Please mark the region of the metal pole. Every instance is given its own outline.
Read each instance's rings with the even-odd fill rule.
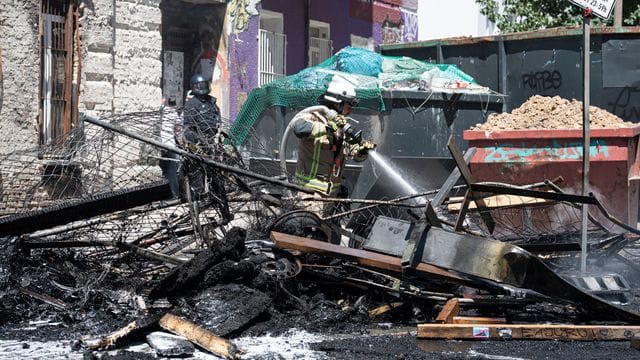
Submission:
[[[590,24],[591,12],[588,8],[584,13],[583,18],[583,113],[583,164],[582,168],[583,172],[582,191],[582,196],[588,196],[589,192],[589,173],[590,139],[590,119],[589,115],[590,95]],[[582,204],[581,253],[581,262],[580,267],[582,276],[586,273],[587,247],[587,233],[588,211],[588,204]]]
[[[617,0],[614,6],[614,27],[620,27],[622,26],[623,16],[623,0]]]

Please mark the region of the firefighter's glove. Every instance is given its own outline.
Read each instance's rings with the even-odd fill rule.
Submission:
[[[356,150],[359,155],[364,155],[368,154],[369,151],[375,149],[378,145],[368,140],[364,140],[359,144],[357,146],[357,150]]]
[[[334,119],[329,121],[329,124],[333,132],[337,132],[337,131],[345,126],[348,122],[347,118],[341,115],[336,115]]]
[[[326,119],[330,122],[334,122],[336,117],[339,116],[338,112],[332,109],[328,109],[328,108],[324,111],[324,115]]]

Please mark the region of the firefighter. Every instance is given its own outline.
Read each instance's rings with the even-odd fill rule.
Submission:
[[[339,78],[330,83],[324,95],[320,97],[319,102],[323,107],[313,107],[307,109],[322,109],[320,110],[304,110],[300,112],[292,119],[294,133],[298,139],[298,159],[295,176],[296,184],[314,190],[317,194],[330,197],[347,196],[341,190],[342,171],[348,158],[358,162],[366,160],[369,151],[375,148],[376,144],[366,140],[362,140],[361,131],[355,131],[348,122],[346,117],[359,102],[353,85]],[[330,215],[333,210],[334,204],[313,202],[317,205],[303,204],[305,208],[316,213],[322,217]]]

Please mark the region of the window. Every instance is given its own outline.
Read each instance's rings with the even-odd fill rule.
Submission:
[[[283,19],[282,14],[264,10],[262,10],[260,14],[259,47],[259,87],[278,78],[286,76],[286,35],[283,34]]]
[[[76,86],[79,82],[80,62],[74,63],[74,42],[78,43],[79,35],[77,30],[79,13],[76,8],[67,1],[57,0],[43,0],[39,11],[40,45],[40,93],[39,116],[40,145],[54,144],[63,142],[65,138],[77,125],[77,116],[78,90],[73,88],[73,74],[75,66],[77,79]]]
[[[333,53],[332,41],[330,39],[330,25],[322,22],[311,20],[309,26],[309,66],[315,66],[330,57]]]

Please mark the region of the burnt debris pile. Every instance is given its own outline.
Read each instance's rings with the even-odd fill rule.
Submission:
[[[454,143],[448,144],[458,167],[440,189],[392,199],[323,198],[309,194],[288,181],[271,154],[258,144],[238,149],[230,137],[222,134],[213,145],[218,152],[203,152],[163,142],[158,113],[136,113],[101,120],[87,118],[83,126],[62,142],[5,155],[0,165],[2,206],[0,225],[0,334],[11,336],[43,339],[76,338],[78,350],[102,351],[146,340],[159,356],[188,356],[197,346],[225,358],[239,357],[242,351],[232,341],[240,337],[287,333],[291,328],[326,334],[369,333],[381,327],[400,328],[430,323],[446,325],[477,321],[505,324],[548,322],[589,324],[597,321],[639,324],[637,248],[638,231],[609,214],[596,197],[572,195],[562,191],[560,178],[524,186],[474,182]],[[583,202],[598,210],[589,214],[589,274],[580,274],[579,207]],[[304,203],[338,202],[332,215],[323,217],[302,207]],[[162,166],[172,162],[175,178]]]

